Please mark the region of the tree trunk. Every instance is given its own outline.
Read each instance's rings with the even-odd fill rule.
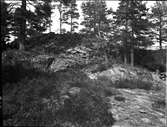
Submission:
[[[134,50],[132,46],[130,53],[131,55],[130,54],[131,58],[131,66],[134,66]]]
[[[70,24],[71,26],[71,31],[70,29],[71,33],[73,32],[72,27],[72,3],[70,4],[71,14],[70,13],[71,18],[70,16],[71,20]]]
[[[126,66],[127,62],[127,39],[128,25],[128,21],[127,16],[126,16],[126,22],[125,26],[126,36],[124,44],[124,63]],[[128,11],[127,13],[127,11],[128,7],[127,9],[128,5],[128,2],[126,5],[126,15],[127,15]]]
[[[135,42],[134,36],[133,25],[132,28],[132,34],[131,47],[130,51],[131,63],[130,62],[131,66],[134,66],[134,43],[135,45],[134,40]],[[132,21],[133,23],[133,20]]]
[[[159,42],[160,50],[162,50],[162,16],[160,16],[160,22],[159,35]]]
[[[105,56],[105,64],[106,68],[108,68],[108,64],[109,62],[107,54],[107,51],[105,51],[104,56],[105,54],[104,58]]]
[[[60,23],[59,25],[60,29],[60,35],[62,32],[62,4],[61,2],[58,6],[58,9],[60,17],[59,19]]]
[[[24,50],[25,47],[24,46],[25,41],[26,37],[26,33],[25,35],[26,29],[26,19],[25,14],[26,16],[25,12],[26,14],[26,0],[22,0],[21,11],[22,9],[22,21],[20,31],[20,39],[19,46],[19,50]]]
[[[62,22],[61,13],[61,9],[60,11],[60,35],[62,32]]]
[[[49,21],[50,19],[49,24],[49,32],[51,32],[51,27],[52,23],[51,25],[52,18],[51,15],[53,14],[50,14]],[[50,8],[51,7],[51,3],[49,3]]]
[[[51,32],[51,16],[50,14],[50,18],[49,27],[49,32]]]
[[[128,54],[124,53],[124,63],[126,66],[127,62],[127,55]]]
[[[71,33],[73,32],[72,25],[72,15],[71,17],[71,31],[70,29]]]

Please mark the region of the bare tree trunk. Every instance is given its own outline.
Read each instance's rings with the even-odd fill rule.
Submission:
[[[127,62],[127,55],[128,54],[124,53],[124,63],[126,66]]]
[[[133,25],[132,28],[132,34],[131,47],[130,52],[131,62],[131,66],[134,66],[134,40],[135,42],[134,36]],[[133,23],[133,18],[132,21]]]
[[[61,14],[61,10],[60,12],[60,35],[62,32],[62,21]]]
[[[126,38],[124,44],[124,63],[126,66],[127,62],[127,39],[128,25],[128,21],[127,16],[126,16],[126,24],[125,24]],[[128,8],[128,3],[126,3],[126,15],[127,15],[127,12],[128,14],[127,9],[128,9],[127,6]]]
[[[105,64],[106,68],[108,68],[108,64],[109,62],[107,54],[107,52],[106,50],[104,56],[105,54],[104,58],[105,56]]]
[[[162,16],[160,16],[160,22],[159,35],[159,42],[160,50],[162,50]]]
[[[93,18],[94,16],[93,26],[93,30],[94,30],[93,32],[96,36],[96,23],[95,18],[96,20],[96,13],[95,15],[96,12],[94,8],[94,14]]]
[[[59,25],[60,29],[60,35],[62,32],[62,4],[61,2],[58,6],[58,9],[60,17],[59,19],[60,23]]]
[[[131,55],[131,66],[134,66],[134,50],[132,46],[130,53],[131,53],[130,57]]]
[[[73,32],[72,27],[72,3],[70,5],[71,12],[70,17],[71,15],[70,19],[71,18],[70,24],[71,26],[71,31],[70,29],[71,33]]]
[[[165,46],[166,54],[166,62],[167,60],[167,46]],[[165,113],[167,114],[167,104],[166,107]],[[166,95],[166,103],[167,101],[167,93]],[[166,120],[167,119],[167,115],[165,115]],[[167,86],[166,88],[166,94],[167,92]],[[166,70],[167,68],[167,63],[166,65]],[[167,72],[166,73],[167,75]],[[167,82],[167,81],[166,80],[166,82]]]
[[[51,32],[51,27],[52,23],[51,25],[52,19],[51,15],[53,14],[50,14],[49,21],[50,19],[49,24],[49,32]],[[51,7],[52,6],[50,1],[49,6]]]
[[[71,31],[70,29],[71,33],[73,32],[72,25],[72,15],[71,17]]]
[[[21,11],[22,9],[22,22],[20,28],[21,26],[20,31],[20,39],[19,46],[19,50],[24,50],[25,49],[24,45],[26,37],[26,33],[25,35],[26,29],[26,19],[25,15],[26,11],[26,0],[22,0]]]
[[[50,14],[50,18],[49,27],[49,32],[51,32],[51,16]]]

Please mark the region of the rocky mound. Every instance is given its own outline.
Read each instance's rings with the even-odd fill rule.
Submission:
[[[82,46],[78,46],[78,47],[68,49],[67,51],[58,55],[44,54],[42,54],[38,52],[13,50],[8,50],[10,51],[3,52],[2,57],[2,64],[5,65],[14,65],[18,63],[20,63],[27,67],[31,65],[32,67],[45,71],[52,71],[54,72],[65,69],[72,66],[77,65],[75,64],[80,65],[87,64],[89,61],[89,53],[91,50],[87,48]]]

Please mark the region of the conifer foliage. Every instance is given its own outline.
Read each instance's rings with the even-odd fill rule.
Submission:
[[[126,53],[124,54],[127,54],[128,50],[131,50],[131,64],[133,67],[134,63],[134,59],[133,56],[134,48],[138,48],[147,46],[151,44],[151,42],[147,36],[150,24],[147,18],[146,18],[148,10],[146,7],[146,5],[141,1],[134,0],[130,1],[126,0],[122,0],[119,4],[119,6],[115,14],[116,23],[120,28],[122,34],[121,35],[121,40],[123,43],[123,45],[126,49]],[[125,57],[127,57],[126,55]]]
[[[69,5],[66,6],[66,10],[63,14],[63,23],[70,25],[70,31],[71,33],[75,31],[75,28],[78,28],[78,22],[76,21],[79,17],[78,9],[77,8],[77,4],[75,2],[71,1],[69,4]]]
[[[151,9],[152,13],[151,14],[151,20],[153,25],[152,28],[152,38],[159,42],[159,48],[162,49],[162,43],[163,43],[167,42],[167,2],[165,1],[156,1],[156,2],[152,8]]]
[[[97,34],[101,31],[102,31],[106,30],[104,28],[107,26],[108,22],[107,17],[106,17],[108,13],[108,12],[105,1],[103,0],[93,0],[95,1],[90,1],[83,3],[81,7],[83,12],[84,20],[85,21],[81,22],[81,25],[84,25],[85,27],[86,28],[82,29],[82,32],[85,32]]]

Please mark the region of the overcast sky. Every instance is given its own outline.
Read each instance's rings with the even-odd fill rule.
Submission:
[[[57,9],[56,6],[54,10],[53,8],[52,21],[52,26],[51,28],[52,32],[59,33],[60,30],[59,25],[60,21],[59,23],[59,14]],[[119,1],[117,0],[106,0],[106,2],[107,8],[111,8],[115,11],[117,8],[119,4]],[[78,22],[81,23],[79,22],[83,21],[83,19],[81,7],[82,2],[84,2],[84,0],[76,0],[77,7],[79,11],[80,15]],[[154,1],[147,1],[146,7],[147,5],[148,9],[149,7],[154,6],[152,5],[156,2]],[[67,31],[71,29],[70,28],[69,26],[64,24],[63,27],[64,28],[68,29],[67,30]],[[82,28],[84,27],[80,25],[79,26],[79,27],[77,31],[78,31]]]

